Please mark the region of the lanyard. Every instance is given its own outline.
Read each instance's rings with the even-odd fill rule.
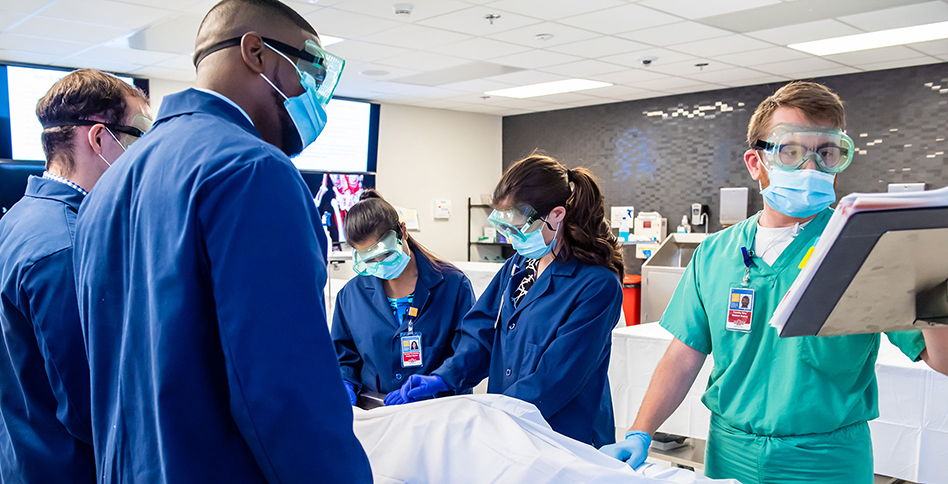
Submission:
[[[414,302],[411,307],[410,306],[408,310],[404,317],[407,321],[408,327],[408,333],[413,333],[413,326],[414,322],[417,317],[418,313],[418,308],[414,306]]]
[[[510,274],[507,286],[502,290],[500,295],[497,315],[495,321],[495,329],[499,327],[501,319],[501,315],[504,304],[506,297],[507,288],[510,287],[510,282],[512,282],[514,276],[519,269],[518,264],[513,264],[512,270]]]

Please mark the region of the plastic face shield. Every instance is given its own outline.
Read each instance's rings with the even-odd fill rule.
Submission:
[[[516,239],[522,242],[526,240],[528,234],[537,230],[542,226],[543,220],[533,208],[528,206],[521,206],[506,210],[493,210],[488,218],[488,222],[499,232],[509,239]]]
[[[398,252],[403,252],[402,244],[394,230],[390,230],[387,234],[380,238],[378,242],[373,246],[363,250],[353,249],[353,270],[360,275],[371,276],[379,272],[380,266],[393,266],[398,264]]]
[[[852,160],[855,149],[853,140],[840,130],[823,129],[809,126],[789,125],[777,125],[766,140],[757,140],[754,148],[764,151],[764,157],[769,166],[784,171],[799,170],[811,157],[819,169],[826,173],[836,174],[847,168]]]

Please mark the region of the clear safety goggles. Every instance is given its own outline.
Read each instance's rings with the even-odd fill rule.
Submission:
[[[811,157],[819,169],[826,173],[836,174],[847,168],[851,162],[855,151],[853,140],[840,130],[829,130],[797,125],[778,125],[766,140],[757,140],[753,148],[764,151],[766,163],[771,167],[786,171],[799,170]]]
[[[308,74],[308,76],[301,76],[304,82],[312,82],[311,88],[316,89],[316,97],[319,102],[325,105],[331,99],[345,65],[345,60],[323,49],[313,40],[306,40],[301,49],[274,39],[263,37],[263,41],[268,45],[289,57],[298,59],[295,64],[299,72]],[[242,36],[215,43],[194,57],[194,65],[196,66],[207,56],[222,49],[240,45]]]
[[[401,241],[394,230],[390,230],[386,235],[381,238],[375,245],[366,249],[360,250],[353,248],[353,268],[356,273],[367,276],[375,275],[381,266],[393,266],[397,264],[399,260],[398,253],[403,252]]]
[[[524,205],[518,207],[506,210],[493,210],[488,218],[488,222],[499,232],[509,239],[517,239],[520,241],[526,241],[527,235],[539,229],[545,221],[539,215],[536,210],[528,205]]]
[[[110,123],[106,123],[94,120],[80,119],[68,119],[47,123],[42,126],[45,129],[68,126],[93,126],[101,124],[111,131],[117,138],[120,144],[126,149],[152,128],[153,121],[142,114],[136,114],[128,125]]]

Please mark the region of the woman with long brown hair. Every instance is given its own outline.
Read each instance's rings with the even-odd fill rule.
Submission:
[[[331,332],[346,387],[352,404],[356,404],[358,393],[364,390],[386,393],[396,390],[411,375],[417,373],[425,374],[439,367],[454,351],[458,324],[474,303],[474,294],[469,280],[458,268],[436,257],[408,234],[404,223],[400,223],[395,208],[372,190],[367,190],[350,210],[344,223],[345,236],[353,248],[353,269],[360,275],[348,282],[338,294]],[[471,386],[455,388],[450,394],[469,392]]]
[[[607,372],[611,351],[611,332],[620,315],[623,265],[616,239],[606,222],[601,192],[595,178],[584,168],[569,169],[550,157],[533,155],[509,167],[493,192],[493,212],[488,220],[509,239],[518,253],[507,261],[461,324],[461,337],[455,354],[429,375],[413,375],[398,391],[390,394],[387,403],[405,403],[442,391],[473,386],[489,375],[488,392],[505,394],[535,404],[555,431],[598,447],[615,441],[614,417]]]

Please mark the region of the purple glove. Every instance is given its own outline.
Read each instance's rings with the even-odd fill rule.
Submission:
[[[449,390],[445,382],[440,376],[434,375],[429,376],[424,375],[412,374],[400,389],[391,392],[385,397],[384,401],[385,405],[398,405],[417,401],[423,398],[433,396],[438,393]]]
[[[357,395],[353,384],[346,380],[343,380],[349,397],[350,402],[352,406],[356,406],[357,402]]]
[[[627,462],[628,465],[634,469],[638,468],[646,459],[648,455],[648,450],[652,440],[651,436],[647,433],[639,431],[631,431],[627,433],[624,441],[604,446],[598,450],[603,453],[619,460]]]

